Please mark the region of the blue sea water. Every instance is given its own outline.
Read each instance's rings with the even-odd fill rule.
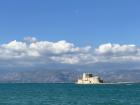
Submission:
[[[94,85],[86,85],[66,84],[0,84],[0,105],[140,105],[140,84],[112,84]]]

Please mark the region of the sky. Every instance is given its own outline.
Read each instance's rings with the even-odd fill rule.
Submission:
[[[110,63],[114,63],[124,65],[129,68],[129,64],[137,64],[136,68],[139,68],[140,56],[140,40],[139,42],[140,36],[140,1],[138,0],[0,0],[0,64],[1,68],[9,62],[9,67],[14,66],[21,66],[19,65],[32,66],[38,64],[38,66],[49,64],[54,64],[73,65],[94,65],[98,63],[104,63],[110,65]]]
[[[109,43],[132,44],[140,45],[139,38],[140,40],[140,12],[139,14],[140,8],[139,6],[140,2],[139,0],[0,0],[0,40],[1,43],[8,42],[14,40],[20,40],[27,36],[31,36],[36,37],[41,40],[47,40],[51,41],[66,40],[80,46],[89,45],[98,46],[103,43]]]

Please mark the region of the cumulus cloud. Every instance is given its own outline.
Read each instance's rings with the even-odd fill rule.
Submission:
[[[139,62],[140,60],[140,48],[137,46],[133,44],[127,45],[128,44],[123,45],[117,44],[113,44],[109,43],[100,45],[98,48],[94,48],[90,46],[80,47],[79,47],[72,43],[68,42],[64,40],[59,41],[55,42],[45,41],[40,41],[33,37],[25,37],[23,41],[19,41],[15,40],[8,43],[2,44],[0,46],[0,63],[7,62],[15,65],[12,66],[19,65],[28,65],[45,64],[52,63],[76,65],[93,65],[97,63],[99,63],[106,62],[104,63],[111,62],[135,62]]]
[[[140,48],[135,47],[137,46],[132,44],[133,45],[124,45],[114,44],[108,43],[106,44],[100,45],[99,48],[96,49],[96,52],[100,54],[109,54],[122,55],[126,55],[137,54],[139,49]]]

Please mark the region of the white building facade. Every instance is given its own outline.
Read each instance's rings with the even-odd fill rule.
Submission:
[[[103,83],[103,79],[102,81],[98,76],[93,76],[93,74],[89,73],[83,73],[82,79],[77,79],[79,80],[75,83],[80,84],[98,84]]]

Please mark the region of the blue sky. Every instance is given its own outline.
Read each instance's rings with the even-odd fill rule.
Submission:
[[[133,44],[140,45],[140,40],[139,42],[140,36],[140,1],[138,0],[0,0],[0,43],[8,42],[12,40],[20,40],[24,38],[22,37],[28,36],[32,36],[36,37],[41,40],[47,40],[52,41],[65,40],[76,44],[81,46],[86,45],[90,45],[97,46],[103,43],[112,42],[110,43],[129,44]]]
[[[139,69],[140,67],[140,27],[140,0],[0,0],[0,69],[4,67],[6,68],[15,67],[26,67],[30,69],[30,67],[42,67],[46,68],[46,65],[53,67],[52,65],[60,65],[60,67],[64,67],[68,65],[76,66],[79,70],[78,65],[87,67],[99,65],[103,70],[105,68],[104,65],[108,65],[106,69],[110,68],[115,68],[114,64],[121,69],[124,68],[130,69],[130,65],[134,69]],[[24,36],[26,40],[23,41]]]

